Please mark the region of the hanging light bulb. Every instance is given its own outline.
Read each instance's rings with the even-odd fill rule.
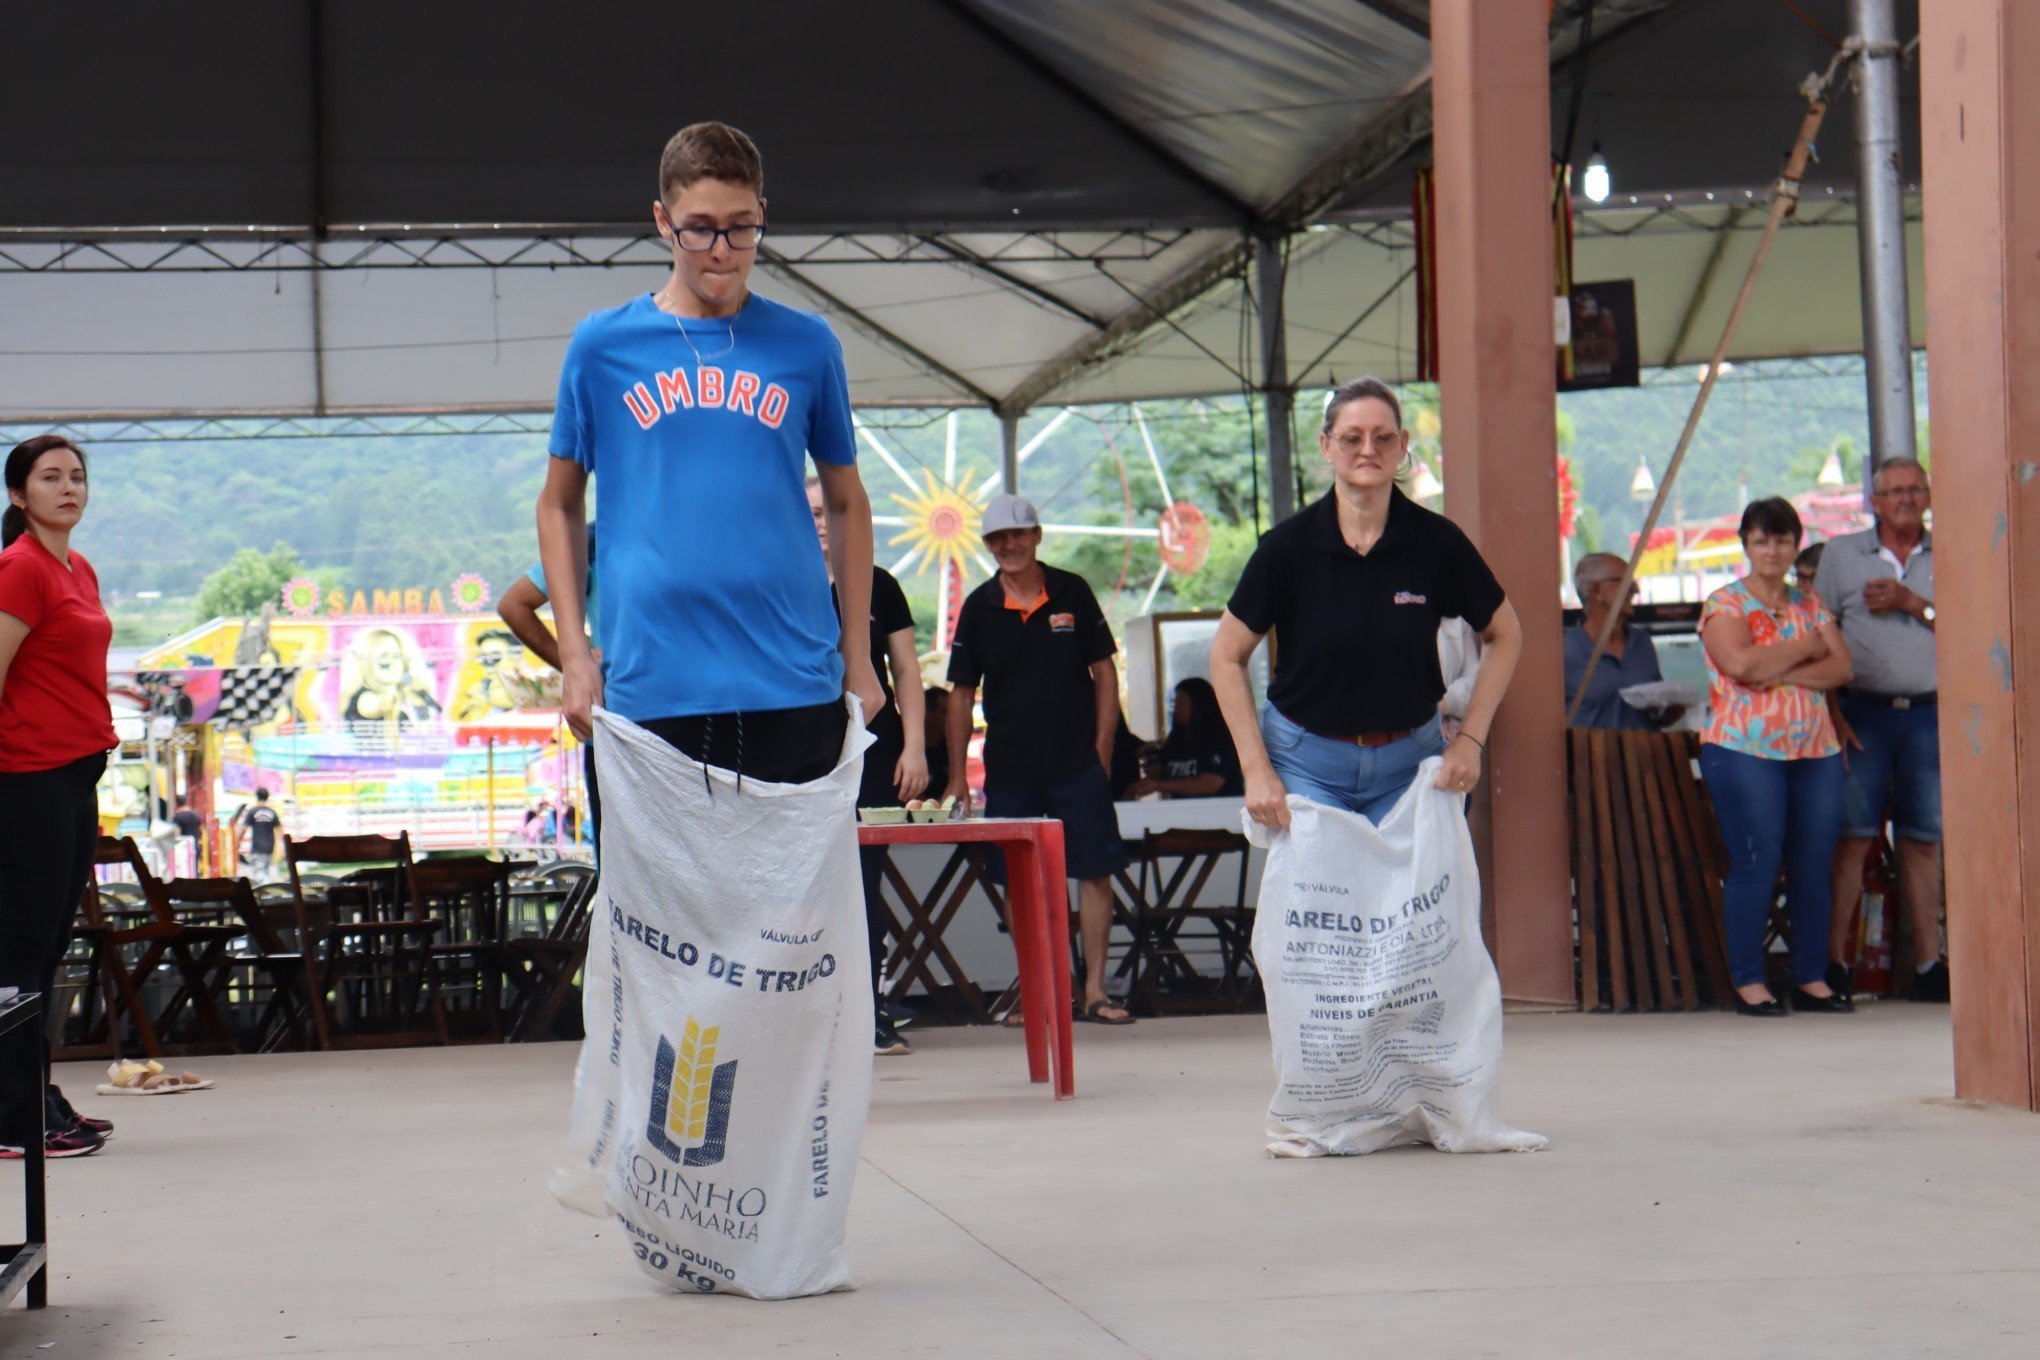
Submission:
[[[1656,493],[1656,483],[1646,461],[1640,458],[1638,467],[1630,483],[1630,494],[1632,499],[1641,502],[1651,501]]]
[[[1421,501],[1431,500],[1443,494],[1443,486],[1428,464],[1419,461],[1410,488],[1411,498]]]
[[[1585,165],[1582,177],[1582,192],[1589,201],[1598,204],[1604,202],[1610,195],[1613,186],[1608,163],[1601,151],[1600,144],[1596,142]]]

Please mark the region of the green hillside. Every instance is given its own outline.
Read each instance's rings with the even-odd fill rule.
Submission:
[[[288,544],[315,575],[348,588],[445,588],[461,572],[477,571],[499,590],[536,558],[531,509],[547,463],[541,435],[303,438],[161,443],[92,443],[94,500],[78,542],[94,561],[129,643],[149,641],[188,621],[203,582],[240,549]],[[1855,452],[1866,443],[1861,378],[1769,376],[1756,365],[1722,383],[1696,438],[1681,484],[1689,521],[1732,513],[1743,486],[1758,496],[1808,490],[1826,452],[1840,444],[1853,480]],[[1221,605],[1254,538],[1253,509],[1269,500],[1249,450],[1265,451],[1265,431],[1250,430],[1240,398],[1148,403],[1142,408],[1173,497],[1199,505],[1213,524],[1212,558],[1201,573],[1165,582],[1157,608]],[[1668,374],[1647,388],[1563,396],[1560,429],[1581,492],[1583,541],[1619,548],[1642,517],[1628,490],[1639,456],[1661,474],[1697,386],[1687,375]],[[1050,524],[1152,525],[1164,501],[1130,407],[1088,408],[1064,422],[1027,462],[1022,484]],[[1046,557],[1082,569],[1122,617],[1138,610],[1159,565],[1152,540],[1063,536],[1048,543]],[[948,422],[943,412],[876,410],[863,413],[878,438],[916,481],[945,467]],[[965,412],[956,426],[956,481],[974,487],[998,470],[998,426],[987,412]],[[1321,392],[1299,400],[1298,443],[1307,492],[1323,484],[1313,431]],[[892,497],[913,492],[882,459],[860,454],[878,515],[900,513]],[[924,620],[932,615],[936,574],[907,571],[902,579]],[[894,562],[904,550],[886,543],[899,530],[880,528],[880,561]],[[1054,415],[1044,411],[1024,422],[1022,440],[1031,439]],[[1410,389],[1412,409],[1435,400],[1427,389]]]

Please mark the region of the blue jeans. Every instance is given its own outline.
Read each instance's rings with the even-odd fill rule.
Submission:
[[[1403,739],[1371,748],[1314,735],[1291,721],[1270,703],[1262,708],[1261,727],[1271,763],[1288,792],[1317,803],[1352,811],[1378,824],[1414,781],[1417,767],[1424,759],[1442,753],[1445,744],[1438,715]]]
[[[1844,773],[1840,756],[1790,760],[1765,759],[1711,744],[1701,745],[1700,766],[1732,861],[1724,892],[1725,935],[1733,985],[1742,987],[1765,982],[1764,931],[1781,864],[1786,868],[1792,979],[1800,987],[1824,979],[1831,910],[1831,865],[1841,820]]]
[[[1942,838],[1941,795],[1937,708],[1930,706],[1901,710],[1851,699],[1845,692],[1841,699],[1841,711],[1864,748],[1849,755],[1841,835],[1848,838],[1868,839],[1882,834],[1887,798],[1898,837],[1937,844]]]

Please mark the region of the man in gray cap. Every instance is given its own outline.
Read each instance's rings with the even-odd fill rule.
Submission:
[[[1108,775],[1120,714],[1114,638],[1092,591],[1082,577],[1038,562],[1042,533],[1036,507],[1016,495],[1000,495],[987,507],[980,530],[999,572],[963,600],[949,662],[948,742],[953,758],[947,794],[967,803],[966,751],[978,686],[984,688],[986,790],[984,812],[991,817],[1049,817],[1064,823],[1067,874],[1077,880],[1086,980],[1080,1018],[1104,1024],[1131,1024],[1133,1016],[1108,998],[1105,985],[1111,914],[1110,876],[1129,862],[1119,833]]]

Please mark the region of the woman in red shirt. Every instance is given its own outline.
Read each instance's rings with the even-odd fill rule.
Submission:
[[[21,443],[6,458],[4,473],[8,504],[0,523],[0,829],[0,985],[49,997],[91,869],[98,835],[96,788],[115,738],[105,684],[112,626],[101,604],[96,576],[86,558],[70,549],[70,538],[89,500],[83,451],[59,435],[45,435]],[[36,1102],[44,1101],[45,1149],[49,1156],[76,1156],[99,1150],[112,1125],[79,1117],[49,1081],[47,1045],[40,1056],[43,1080],[32,1086],[22,1080],[26,1031],[17,1029],[0,1038],[0,1158],[19,1157],[36,1124]]]

